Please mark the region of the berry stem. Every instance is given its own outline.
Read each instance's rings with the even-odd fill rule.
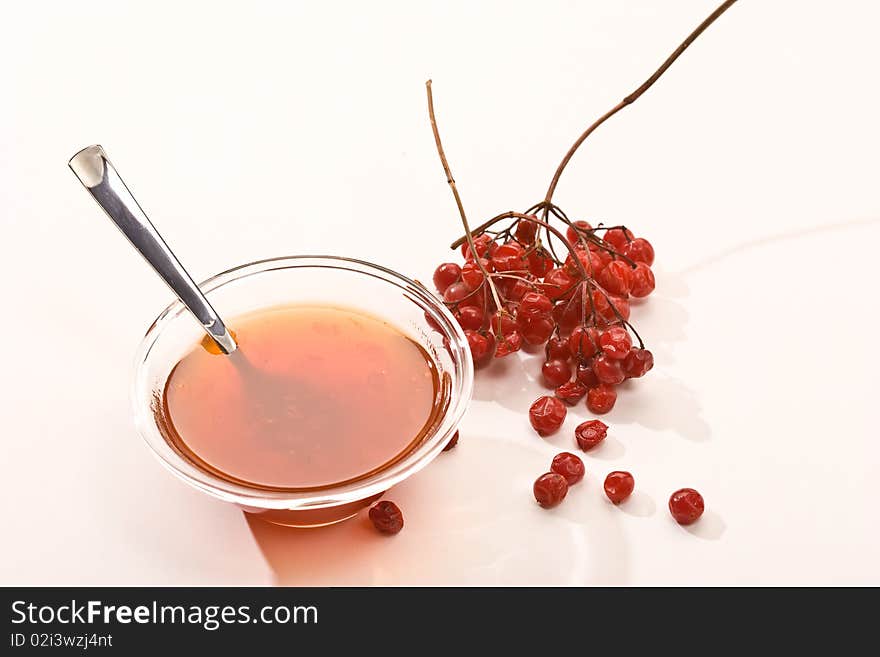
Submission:
[[[584,279],[591,278],[579,258],[573,246],[569,244],[564,235],[557,229],[545,221],[538,219],[536,216],[513,211],[509,211],[498,215],[485,222],[473,232],[478,235],[486,230],[485,229],[498,222],[508,219],[515,219],[527,221],[542,227],[550,233],[556,236],[566,247]],[[465,233],[467,234],[454,242],[451,246],[452,249],[456,249],[466,241],[472,243],[473,238],[471,233]]]
[[[579,227],[566,216],[562,209],[551,203],[545,207],[558,219],[574,230],[578,236],[579,240],[586,247],[588,242],[594,243],[597,247],[606,252],[616,259],[620,259],[627,263],[630,267],[635,268],[636,264],[633,260],[609,246],[607,242],[595,233],[599,230],[610,230],[614,228],[618,228],[626,230],[626,226],[617,226],[607,227],[600,225],[588,230]]]
[[[550,207],[551,200],[563,171],[581,144],[603,123],[621,110],[634,102],[652,86],[675,61],[694,40],[731,6],[737,1],[735,0],[726,0],[713,11],[678,47],[645,82],[611,109],[600,117],[581,134],[568,151],[559,165],[548,188],[543,206],[543,218],[546,220]]]
[[[513,215],[543,226],[548,236],[547,243],[550,253],[557,265],[561,261],[555,251],[553,242],[550,238],[551,231],[545,226],[548,217],[544,217],[543,223],[531,214],[533,211],[548,208],[549,212],[568,226],[572,226],[582,238],[595,244],[601,249],[614,257],[622,260],[632,267],[636,265],[631,259],[608,245],[603,239],[598,237],[595,232],[599,230],[609,230],[613,228],[626,228],[622,226],[598,226],[591,231],[585,231],[579,228],[567,217],[562,209],[554,204],[543,201],[534,205],[523,213],[515,213]],[[483,233],[492,233],[488,229],[493,225],[503,220],[512,218],[511,212],[504,212],[482,223],[472,231],[472,236],[478,236]],[[467,241],[467,236],[462,236],[450,245],[454,251]],[[497,235],[509,235],[511,226],[509,227]],[[560,237],[564,244],[568,242]]]
[[[491,278],[501,278],[521,281],[529,285],[533,289],[538,289],[538,286],[542,283],[537,283],[533,280],[531,280],[522,276],[504,272],[495,272],[491,274]]]
[[[516,213],[512,211],[507,211],[495,216],[479,225],[472,231],[472,235],[479,235],[485,232],[493,225],[506,219],[529,216],[529,211],[539,208],[544,204],[538,204],[525,213]],[[453,251],[469,240],[467,234],[454,241],[450,246]]]
[[[475,246],[461,198],[459,193],[445,154],[436,121],[433,101],[432,86],[432,80],[427,80],[426,85],[429,117],[439,157],[457,206],[470,250],[476,264],[483,276],[483,280],[488,285],[499,313],[503,308],[495,286],[481,261],[482,259]]]

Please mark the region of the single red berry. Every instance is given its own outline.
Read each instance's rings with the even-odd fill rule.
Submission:
[[[450,285],[443,294],[444,301],[450,304],[459,303],[469,295],[473,290],[463,282],[459,281]]]
[[[482,285],[484,278],[483,274],[480,270],[477,261],[470,260],[465,263],[461,269],[461,280],[472,290],[476,289]],[[488,259],[481,258],[480,262],[487,271],[491,271]]]
[[[488,294],[488,289],[486,285],[481,285],[480,287],[470,293],[459,302],[459,306],[476,306],[486,310],[491,313],[495,311],[494,304]]]
[[[581,275],[581,267],[585,270],[587,274],[595,279],[606,265],[606,263],[598,253],[588,250],[579,249],[576,251],[577,257],[576,261],[570,253],[563,265],[564,270],[572,276],[577,277]],[[581,266],[577,266],[579,261]]]
[[[566,497],[568,490],[568,484],[564,476],[554,472],[550,472],[542,475],[535,481],[533,488],[533,492],[536,499],[540,506],[547,508],[555,507]]]
[[[566,414],[566,407],[560,400],[549,396],[542,396],[531,405],[529,412],[530,423],[539,435],[546,436],[555,432],[560,428],[564,421]]]
[[[569,486],[573,485],[581,481],[585,474],[585,467],[583,462],[577,455],[567,452],[563,452],[556,455],[553,459],[551,465],[551,471],[563,476]]]
[[[578,220],[573,222],[573,226],[571,225],[567,228],[566,235],[567,241],[571,244],[577,243],[581,234],[576,228],[582,231],[588,231],[593,229],[590,223],[584,220]]]
[[[457,444],[459,440],[459,433],[460,432],[456,431],[448,443],[444,446],[443,451],[448,451],[454,448]]]
[[[537,250],[528,255],[528,268],[531,273],[539,278],[543,278],[554,266],[554,261],[545,254],[542,250]]]
[[[551,315],[559,326],[560,331],[564,334],[569,333],[583,321],[582,303],[577,293],[574,297],[559,302],[555,305]]]
[[[599,339],[599,343],[604,354],[612,359],[619,360],[625,359],[628,355],[632,346],[632,340],[627,330],[622,326],[613,326],[604,331]]]
[[[580,362],[577,366],[575,374],[576,380],[589,389],[600,385],[600,382],[593,371],[592,366],[592,360]]]
[[[514,280],[510,281],[506,296],[509,301],[516,302],[520,301],[526,294],[533,290],[533,286],[524,280],[518,279]]]
[[[509,240],[499,246],[493,253],[493,258],[495,257],[504,258],[512,255],[520,257],[524,255],[526,248],[517,242],[512,240]]]
[[[591,420],[581,423],[575,430],[575,437],[578,445],[583,451],[587,451],[593,448],[602,442],[606,437],[608,428],[606,424],[598,420]]]
[[[648,349],[632,348],[623,362],[623,371],[627,378],[637,378],[643,376],[653,368],[654,361],[652,353]]]
[[[515,281],[516,280],[504,277],[499,277],[495,276],[493,281],[494,285],[504,304],[507,305],[509,293]]]
[[[648,265],[640,262],[632,272],[631,276],[632,277],[630,294],[635,297],[640,298],[648,296],[655,288],[655,280],[653,272]]]
[[[629,302],[627,299],[618,297],[611,297],[608,308],[608,317],[605,318],[611,323],[620,321],[621,320],[617,317],[618,313],[623,320],[629,320],[631,311]],[[613,313],[616,308],[617,313]]]
[[[495,340],[493,335],[470,330],[466,330],[465,335],[468,341],[475,367],[479,368],[491,362],[495,352]]]
[[[598,293],[594,297],[594,306],[598,317],[607,325],[616,324],[629,319],[630,315],[630,305],[627,299],[613,296],[606,297]],[[601,326],[603,322],[597,322]]]
[[[579,261],[583,265],[584,260],[587,258],[582,249],[576,249],[574,254],[567,255],[562,267],[565,272],[574,277],[580,273]]]
[[[609,358],[606,354],[602,354],[593,359],[592,368],[596,376],[601,383],[616,385],[622,383],[626,378],[620,361]]]
[[[614,407],[617,397],[617,393],[613,385],[600,384],[599,386],[589,389],[586,398],[586,406],[592,413],[599,414],[603,414],[608,412]]]
[[[634,488],[634,479],[630,472],[623,471],[614,471],[608,474],[604,482],[604,489],[607,496],[612,503],[616,504],[620,503],[630,496]]]
[[[538,224],[521,218],[517,223],[514,234],[518,242],[522,244],[530,244],[534,242],[538,228]]]
[[[569,362],[561,359],[554,359],[544,363],[542,367],[542,373],[545,384],[551,388],[555,388],[571,380],[572,374],[572,369]]]
[[[624,229],[617,228],[606,231],[603,239],[616,250],[622,253],[627,244],[633,239],[633,233],[627,229],[624,233]]]
[[[369,517],[376,529],[382,533],[391,535],[399,533],[404,525],[404,521],[402,511],[393,502],[387,501],[380,501],[369,510]]]
[[[514,330],[507,333],[497,335],[497,346],[495,354],[495,358],[500,358],[520,350],[522,346],[522,338],[518,331]]]
[[[598,352],[600,343],[600,332],[594,327],[586,327],[581,325],[574,328],[569,338],[568,344],[571,356],[577,359],[582,358],[588,358],[594,355]]]
[[[492,316],[491,325],[494,333],[499,337],[517,331],[518,326],[516,321],[513,316],[506,312],[497,313]]]
[[[478,330],[483,327],[485,320],[484,313],[481,308],[473,306],[463,306],[456,313],[456,317],[461,327],[466,330]]]
[[[611,262],[615,259],[614,255],[607,250],[592,242],[588,246],[590,251],[599,259],[599,270],[603,269]]]
[[[546,317],[550,315],[553,305],[550,299],[544,294],[537,292],[528,292],[522,298],[520,302],[519,311],[520,316],[539,317]]]
[[[443,263],[437,267],[432,278],[436,289],[442,295],[450,285],[459,281],[461,274],[461,268],[458,264],[452,263]]]
[[[548,340],[546,350],[547,360],[551,360],[560,359],[566,361],[570,358],[570,353],[568,345],[568,341],[557,336]]]
[[[611,305],[607,296],[597,289],[592,292],[592,304],[588,306],[595,311],[598,316],[611,322],[615,317],[614,313],[611,309]]]
[[[598,281],[606,291],[614,295],[624,297],[628,295],[630,291],[632,283],[632,268],[621,260],[614,260],[601,270],[597,278]]]
[[[498,247],[490,235],[485,233],[473,238],[477,254],[481,257],[490,257]],[[461,249],[462,254],[467,261],[473,259],[468,242],[464,242]]]
[[[524,248],[515,242],[508,242],[498,247],[492,256],[491,260],[494,270],[498,272],[522,271],[527,270],[527,264],[524,255]]]
[[[548,272],[544,279],[544,293],[552,300],[557,300],[570,294],[575,286],[575,281],[564,269],[556,268]]]
[[[555,393],[556,397],[571,406],[579,402],[587,393],[587,387],[577,381],[569,381],[562,384],[556,388]]]
[[[517,324],[524,341],[529,345],[536,346],[545,343],[553,332],[555,324],[549,319],[544,317],[518,317]]]
[[[652,245],[645,238],[635,238],[624,246],[622,250],[623,255],[638,263],[643,263],[649,267],[653,264],[655,255]]]
[[[693,523],[700,518],[704,511],[704,500],[700,493],[691,488],[683,488],[674,492],[669,499],[669,508],[670,512],[676,521],[682,525],[688,525]]]

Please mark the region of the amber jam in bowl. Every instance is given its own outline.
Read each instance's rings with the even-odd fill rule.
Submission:
[[[237,267],[210,278],[199,286],[234,331],[239,327],[239,351],[230,356],[202,352],[203,331],[179,300],[166,308],[149,329],[138,350],[132,398],[137,429],[162,464],[189,485],[272,523],[298,527],[322,526],[347,519],[382,496],[386,490],[425,467],[452,438],[470,400],[473,386],[472,362],[465,334],[440,300],[416,282],[384,267],[357,260],[327,256],[292,256],[259,261]],[[350,322],[362,334],[380,342],[377,346],[337,331],[335,360],[307,350],[334,349],[327,332],[340,330],[331,321]],[[409,371],[397,373],[394,362],[375,355],[385,353],[402,354]],[[383,425],[407,438],[398,451],[380,429]],[[311,362],[318,362],[330,385],[312,378]],[[282,387],[284,399],[264,403],[260,396]],[[292,439],[274,423],[279,412],[296,436]],[[412,375],[419,357],[427,363],[424,379]],[[270,407],[271,416],[257,423],[252,413]],[[255,322],[264,312],[273,324],[267,329]],[[357,471],[358,459],[365,459],[362,473]],[[399,387],[414,380],[413,391]],[[235,405],[240,400],[246,409],[240,413]],[[393,383],[404,395],[394,395]],[[375,359],[365,365],[359,359]]]

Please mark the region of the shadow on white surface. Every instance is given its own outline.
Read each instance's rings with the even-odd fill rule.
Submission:
[[[730,246],[691,265],[680,272],[685,275],[705,269],[729,257],[749,250],[753,248],[765,246],[775,243],[826,232],[870,226],[880,223],[880,218],[871,218],[869,219],[860,219],[808,227],[768,236],[759,237]]]
[[[711,436],[711,428],[703,417],[700,403],[695,392],[676,379],[663,376],[657,371],[648,374],[645,382],[627,382],[619,388],[618,402],[613,411],[613,419],[614,423],[637,424],[655,431],[672,431],[686,439],[697,442],[708,441]]]
[[[654,353],[655,362],[667,364],[675,362],[675,345],[687,339],[686,328],[689,316],[685,306],[674,300],[667,287],[684,287],[686,296],[686,285],[679,274],[662,273],[657,275],[658,292],[639,304],[633,304],[632,311],[633,322],[650,350]]]
[[[553,393],[542,386],[540,380],[543,355],[539,352],[513,354],[501,359],[495,359],[485,368],[478,371],[475,380],[473,399],[479,401],[494,402],[503,407],[519,412],[527,411],[532,402],[543,394]]]
[[[92,488],[91,509],[112,520],[102,535],[97,558],[81,558],[74,571],[81,580],[72,582],[81,585],[151,584],[156,585],[200,585],[222,583],[226,585],[265,584],[268,580],[266,569],[257,559],[258,553],[247,535],[237,509],[234,505],[218,501],[191,488],[167,473],[149,453],[132,439],[135,459],[123,460],[130,452],[118,436],[132,433],[121,428],[106,446],[103,457],[124,464],[100,481],[103,485]],[[65,549],[71,553],[87,544],[79,534],[74,534]]]
[[[547,466],[546,446],[536,442],[534,449],[509,442],[474,436],[463,436],[456,450],[443,454],[423,472],[393,489],[388,496],[402,508],[406,524],[401,534],[389,537],[378,534],[371,526],[366,513],[337,525],[316,529],[291,529],[271,525],[253,517],[246,520],[255,540],[278,585],[579,585],[628,582],[629,576],[629,549],[621,528],[622,517],[607,504],[597,482],[585,482],[573,487],[563,504],[552,510],[541,509],[531,496],[533,477]],[[494,470],[487,467],[499,449],[504,451],[504,467]]]
[[[708,508],[699,520],[692,525],[682,526],[682,529],[694,536],[707,540],[718,540],[722,537],[726,530],[726,524],[719,514]]]
[[[656,504],[653,499],[642,491],[635,491],[629,498],[616,506],[620,510],[625,513],[632,516],[642,518],[646,518],[654,515],[656,511]]]
[[[623,443],[615,437],[608,435],[599,445],[591,449],[586,452],[587,456],[604,460],[616,460],[622,458],[627,451]]]

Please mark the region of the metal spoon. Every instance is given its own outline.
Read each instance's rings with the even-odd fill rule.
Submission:
[[[224,353],[230,354],[237,349],[237,344],[222,320],[147,217],[111,163],[100,145],[94,145],[83,149],[74,155],[68,163],[72,171],[114,223],[198,320],[206,332]]]

